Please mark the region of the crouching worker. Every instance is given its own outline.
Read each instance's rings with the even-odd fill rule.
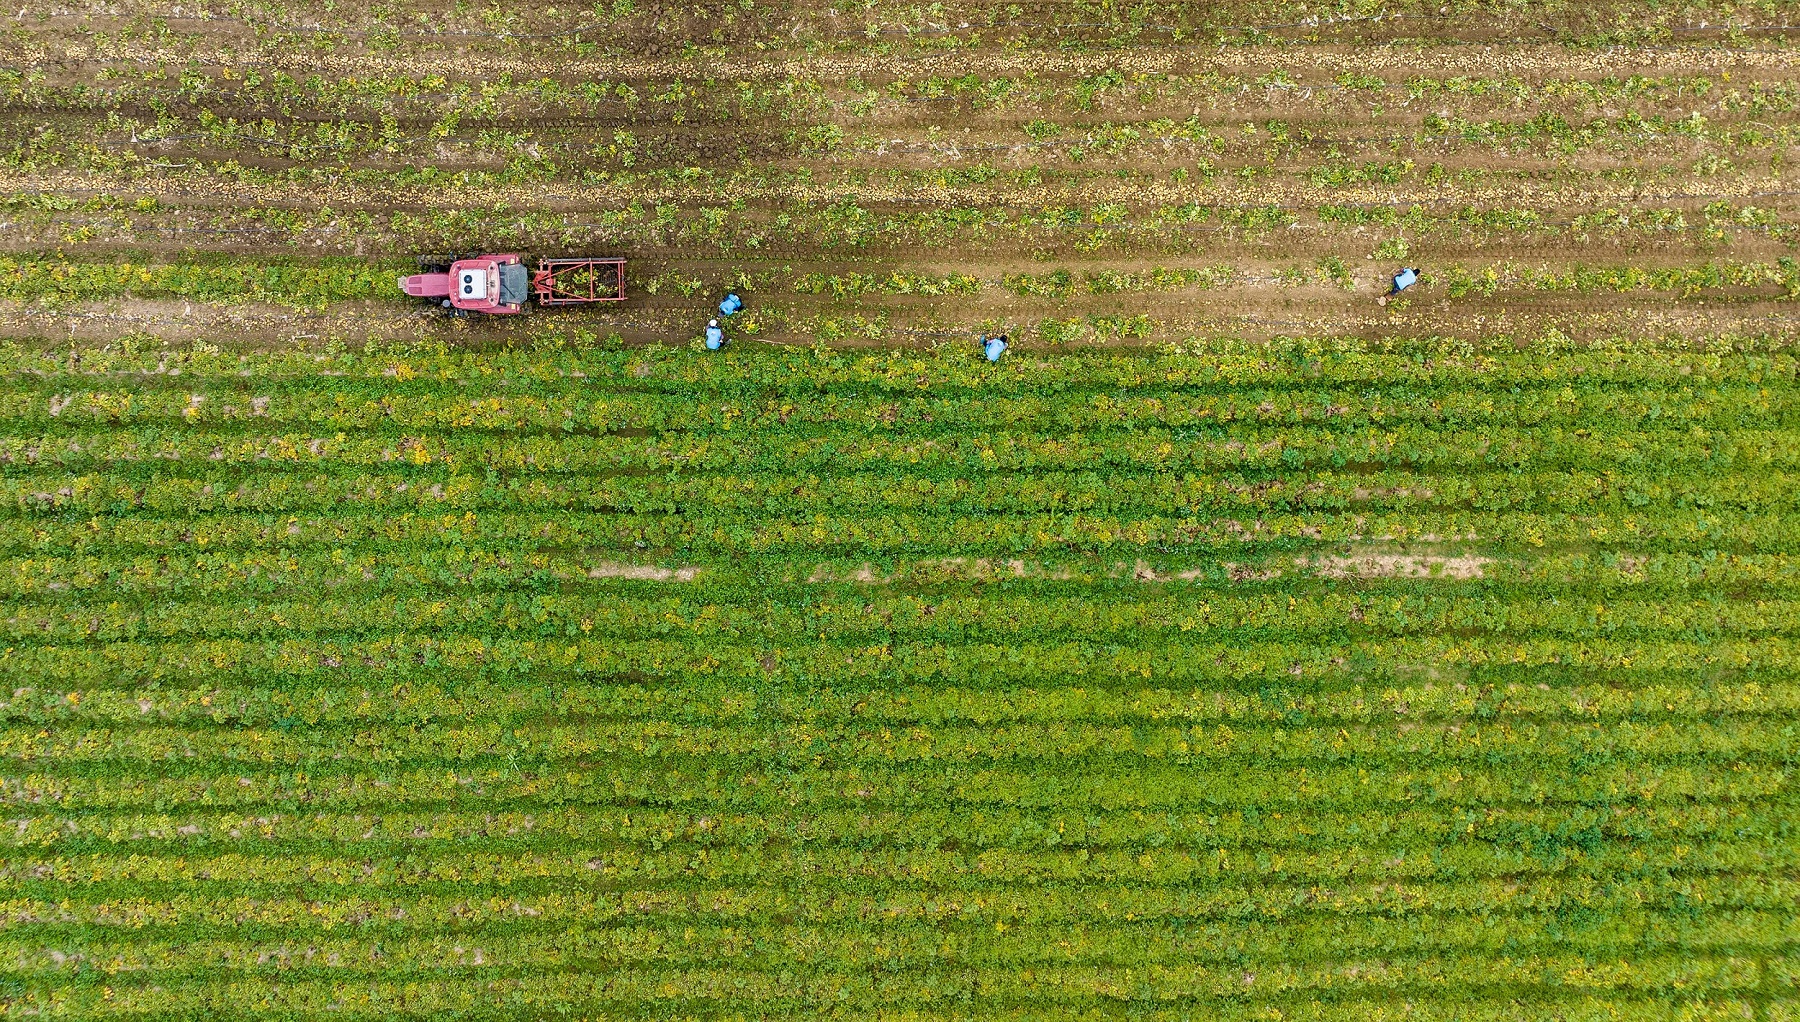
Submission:
[[[705,345],[708,350],[715,351],[720,350],[726,343],[725,337],[717,319],[712,319],[705,330]]]
[[[991,362],[998,362],[1003,354],[1007,349],[1009,338],[1007,334],[998,336],[983,337],[981,342],[984,354],[987,360]]]
[[[1418,271],[1414,268],[1403,268],[1393,276],[1391,290],[1378,299],[1379,304],[1384,305],[1394,296],[1416,283],[1418,279]]]
[[[741,309],[743,304],[739,296],[734,293],[729,293],[719,305],[719,314],[724,317],[729,317]]]

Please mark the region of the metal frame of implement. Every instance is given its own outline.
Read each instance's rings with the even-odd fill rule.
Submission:
[[[625,258],[566,257],[540,260],[532,273],[532,294],[540,306],[556,306],[625,300],[624,279]],[[577,280],[585,269],[585,286]]]

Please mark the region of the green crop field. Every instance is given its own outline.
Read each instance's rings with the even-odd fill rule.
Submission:
[[[1800,431],[1800,18],[1793,0],[594,0],[543,6],[497,0],[76,0],[0,12],[0,1022],[789,1022],[1800,1022]],[[622,302],[465,317],[403,294],[397,280],[460,254],[624,258]],[[726,292],[743,296],[721,352],[699,340]]]
[[[973,354],[593,352],[416,355],[7,352],[0,569],[5,605],[5,986],[8,1012],[62,1018],[661,1018],[1786,1019],[1800,1016],[1793,760],[1800,747],[1794,630],[1800,625],[1800,384],[1786,352],[1294,343],[1149,356],[1020,356],[991,367]]]

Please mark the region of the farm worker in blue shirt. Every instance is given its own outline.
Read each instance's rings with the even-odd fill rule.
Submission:
[[[721,316],[729,317],[742,308],[742,300],[734,293],[729,293],[719,305],[719,312]]]
[[[1002,355],[1008,349],[1008,335],[1002,335],[995,337],[984,337],[982,343],[986,359],[991,362],[998,362]]]
[[[710,320],[705,332],[705,344],[708,350],[717,351],[726,344],[722,330],[719,326],[717,319]]]
[[[1418,279],[1418,271],[1413,268],[1403,268],[1393,276],[1391,291],[1379,298],[1379,303],[1385,305],[1390,298],[1416,283]]]

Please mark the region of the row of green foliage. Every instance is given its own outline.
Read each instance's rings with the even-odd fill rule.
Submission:
[[[1021,647],[1011,635],[1007,645],[966,640],[899,642],[821,640],[773,650],[753,637],[734,637],[730,642],[678,637],[624,641],[586,635],[544,638],[480,632],[412,632],[270,640],[228,638],[124,641],[105,645],[16,646],[0,652],[8,678],[39,685],[85,687],[101,683],[195,682],[200,680],[270,678],[297,684],[340,679],[381,685],[433,677],[521,677],[540,672],[559,677],[642,677],[668,682],[693,678],[761,679],[775,673],[831,685],[880,683],[937,685],[1114,684],[1133,679],[1189,688],[1303,677],[1343,678],[1348,663],[1433,663],[1450,670],[1513,664],[1522,668],[1618,671],[1630,668],[1669,671],[1752,670],[1760,665],[1792,663],[1800,641],[1784,636],[1698,634],[1646,642],[1629,634],[1577,637],[1500,634],[1378,636],[1342,634],[1326,639],[1247,637],[1201,629],[1180,645],[1123,646],[1104,640],[1049,639]]]
[[[91,514],[319,511],[336,507],[348,512],[530,511],[563,508],[656,514],[755,513],[807,515],[860,505],[905,512],[1123,514],[1260,513],[1350,509],[1382,513],[1405,509],[1621,512],[1636,508],[1784,512],[1800,501],[1800,475],[1764,468],[1671,480],[1666,465],[1651,465],[1637,471],[1614,473],[1510,470],[1464,474],[1398,472],[1293,474],[1278,480],[1241,476],[1175,479],[1110,472],[1036,475],[987,473],[972,479],[909,473],[743,476],[701,473],[672,480],[612,476],[500,482],[462,471],[424,483],[417,471],[301,473],[269,469],[199,469],[179,475],[159,467],[149,479],[113,474],[66,475],[47,465],[39,474],[0,477],[0,516],[21,513]]]
[[[227,423],[258,430],[308,425],[323,431],[594,433],[639,430],[686,434],[815,428],[913,434],[1040,428],[1069,432],[1156,428],[1240,428],[1257,425],[1332,426],[1346,431],[1416,423],[1454,430],[1482,426],[1549,426],[1617,432],[1795,428],[1800,425],[1800,395],[1753,380],[1645,383],[1626,387],[1582,378],[1511,379],[1505,387],[1470,386],[1470,381],[1344,381],[1329,386],[1271,379],[1229,389],[1149,385],[1126,392],[1069,385],[1041,395],[996,385],[992,394],[857,394],[853,385],[768,396],[722,393],[701,383],[684,390],[630,389],[618,381],[593,389],[583,375],[546,378],[507,374],[504,387],[473,394],[470,380],[526,367],[472,359],[457,379],[421,378],[412,363],[385,362],[392,375],[303,378],[262,373],[231,379],[165,371],[188,364],[187,353],[169,353],[161,373],[120,381],[84,377],[47,381],[28,375],[0,376],[0,422],[13,431],[51,426],[183,424],[211,429]]]
[[[1534,268],[1504,263],[1475,272],[1458,264],[1446,272],[1444,282],[1452,298],[1473,292],[1492,294],[1500,290],[1526,290],[1579,292],[1626,292],[1638,290],[1673,291],[1689,296],[1705,291],[1732,288],[1749,289],[1775,287],[1787,298],[1800,298],[1800,261],[1784,256],[1773,263],[1709,264],[1696,267],[1644,268],[1630,267],[1575,267],[1563,270]]]
[[[558,590],[594,577],[612,577],[624,592],[661,592],[670,580],[683,582],[682,599],[726,600],[748,587],[771,596],[799,598],[806,586],[865,592],[870,583],[908,587],[956,587],[976,582],[1005,584],[1009,592],[1082,593],[1137,590],[1145,580],[1175,581],[1197,590],[1234,592],[1310,588],[1325,568],[1350,574],[1349,565],[1247,553],[1232,561],[1148,553],[1129,562],[1077,556],[995,559],[980,557],[890,557],[846,560],[825,555],[801,561],[763,565],[696,555],[665,565],[633,554],[600,564],[577,552],[543,552],[527,545],[463,545],[377,550],[314,549],[149,553],[125,550],[67,555],[40,553],[0,557],[0,593],[13,597],[106,598],[124,600],[327,591],[345,593],[427,590],[439,592]],[[1705,550],[1636,554],[1572,552],[1493,557],[1481,566],[1481,578],[1558,598],[1582,591],[1608,599],[1644,594],[1726,593],[1775,596],[1800,590],[1800,557],[1781,553],[1737,554]],[[1417,562],[1427,577],[1432,561]]]
[[[1234,1022],[1268,1018],[1272,999],[1317,1005],[1296,1016],[1313,1022],[1382,1018],[1399,992],[1424,1005],[1398,1017],[1424,1022],[1517,1020],[1521,996],[1529,996],[1540,1018],[1573,1018],[1626,1022],[1679,1022],[1753,1017],[1753,997],[1764,980],[1788,989],[1800,965],[1791,959],[1664,954],[1601,966],[1581,954],[1546,951],[1502,957],[1475,952],[1448,952],[1415,960],[1381,958],[1324,963],[1129,968],[1110,964],[972,965],[945,962],[928,967],[876,971],[863,961],[850,969],[758,968],[714,959],[660,969],[610,967],[602,958],[579,956],[559,971],[458,975],[442,956],[428,974],[395,978],[238,978],[172,979],[165,984],[83,984],[63,996],[22,999],[20,1003],[53,1018],[209,1017],[228,1020],[277,1017],[444,1018],[496,1003],[531,1017],[613,1018],[626,1011],[634,1017],[702,1018],[868,1017],[892,1012],[923,1020],[967,1019],[968,1009],[943,1002],[996,1003],[982,1018],[1066,1022],[1126,1011],[1149,1022],[1192,1019],[1194,1003],[1205,1005],[1208,1018]],[[1469,996],[1469,987],[1507,992],[1488,1000]],[[1800,1000],[1777,1018],[1793,1019]],[[457,943],[444,939],[439,955]],[[570,946],[588,945],[574,934]]]
[[[1800,546],[1800,528],[1788,513],[1691,510],[1637,509],[1580,513],[1448,511],[1270,513],[1238,518],[1036,513],[1001,516],[853,511],[786,518],[759,512],[681,515],[576,512],[310,513],[283,517],[261,513],[83,518],[79,533],[35,518],[0,519],[0,554],[82,555],[115,549],[171,555],[223,550],[242,551],[336,542],[377,550],[537,542],[547,546],[677,550],[709,556],[888,557],[967,553],[987,556],[1085,554],[1131,557],[1173,552],[1195,557],[1268,554],[1369,541],[1432,543],[1447,537],[1479,537],[1486,546],[1507,552],[1564,551],[1600,541],[1655,553],[1742,549],[1785,554]]]
[[[796,641],[821,628],[838,638],[880,638],[893,629],[935,640],[995,635],[1117,639],[1177,639],[1188,632],[1321,637],[1432,634],[1441,631],[1570,637],[1637,636],[1647,644],[1669,636],[1699,640],[1748,635],[1800,635],[1800,604],[1788,597],[1722,605],[1712,594],[1679,602],[1664,596],[1550,604],[1487,586],[1466,596],[1372,593],[1234,595],[1180,588],[1140,597],[937,597],[931,602],[873,592],[854,603],[774,606],[687,602],[669,598],[635,600],[616,594],[507,596],[363,593],[278,601],[158,600],[148,605],[0,602],[0,635],[20,645],[62,645],[195,636],[269,638],[399,632],[421,627],[492,634],[659,636]]]
[[[1008,849],[1165,847],[1239,850],[1352,848],[1366,843],[1406,841],[1517,850],[1555,862],[1566,851],[1592,851],[1608,840],[1716,842],[1734,836],[1780,834],[1792,799],[1755,804],[1704,803],[1691,806],[1620,805],[1615,807],[1501,806],[1471,811],[1426,806],[1396,810],[1321,811],[1303,816],[1192,811],[1151,818],[1125,809],[1045,816],[1025,809],[973,815],[946,808],[876,809],[858,814],[814,813],[799,807],[717,813],[686,809],[574,806],[486,813],[465,808],[425,807],[398,809],[372,820],[353,813],[325,812],[260,819],[239,813],[173,812],[152,809],[75,815],[45,812],[0,833],[0,849],[52,849],[75,854],[133,849],[145,855],[194,850],[245,851],[273,840],[315,852],[332,847],[385,852],[447,839],[483,852],[510,845],[535,849],[571,842],[642,849],[719,845],[752,848],[790,843],[795,846]]]
[[[129,295],[142,298],[182,298],[213,303],[268,301],[299,308],[321,308],[333,302],[401,297],[394,280],[410,268],[376,262],[332,260],[306,264],[253,265],[234,263],[180,264],[87,263],[64,260],[0,258],[0,296],[55,306]],[[1773,263],[1710,263],[1702,266],[1655,269],[1579,266],[1563,270],[1526,268],[1508,263],[1474,271],[1457,264],[1441,278],[1451,296],[1501,291],[1676,291],[1688,296],[1726,288],[1778,288],[1784,297],[1800,297],[1800,263],[1785,257]],[[1212,289],[1254,277],[1225,265],[1194,268],[1154,268],[1142,271],[1096,270],[1079,279],[1066,270],[1004,276],[999,285],[1020,297],[1067,299],[1078,293],[1094,296],[1186,288]],[[982,293],[990,284],[965,274],[935,275],[894,270],[888,274],[805,274],[792,281],[794,292],[844,298],[870,295],[968,297]],[[1110,336],[1141,337],[1149,333],[1150,317],[1087,317],[1086,322],[1102,341]],[[1043,327],[1039,332],[1054,343],[1068,329]],[[1104,326],[1114,320],[1144,323],[1142,329]],[[1329,277],[1350,281],[1341,260]]]
[[[694,181],[661,170],[614,176],[614,186],[679,192],[655,204],[632,200],[615,209],[595,210],[573,225],[567,213],[523,210],[482,198],[478,190],[506,183],[508,172],[477,170],[455,173],[349,170],[345,176],[384,190],[403,180],[443,196],[466,191],[468,199],[424,212],[381,213],[367,208],[294,207],[273,196],[262,202],[246,200],[228,209],[183,210],[150,198],[134,200],[103,194],[80,204],[53,193],[19,192],[0,197],[0,205],[22,212],[20,227],[70,245],[102,238],[161,239],[165,232],[195,230],[250,234],[273,242],[310,243],[324,236],[377,240],[386,251],[465,246],[476,238],[501,247],[535,250],[696,243],[726,251],[777,249],[799,244],[884,244],[897,237],[905,251],[977,242],[988,248],[1003,233],[1024,246],[1071,245],[1084,253],[1130,242],[1192,257],[1203,252],[1207,234],[1251,234],[1300,227],[1334,236],[1346,227],[1383,226],[1422,239],[1479,241],[1496,232],[1578,237],[1594,232],[1662,237],[1690,231],[1715,244],[1754,234],[1791,242],[1797,228],[1779,209],[1719,199],[1700,209],[1664,205],[1563,208],[1555,204],[1429,206],[1417,203],[1212,204],[1195,201],[1153,206],[1117,203],[944,206],[918,212],[870,211],[850,200],[802,202],[792,199],[793,187],[759,177],[738,187],[714,182],[718,188],[748,192],[765,200],[754,207],[741,200],[719,204],[710,190],[693,194]],[[897,187],[951,188],[992,181],[1001,173],[985,166],[892,172]],[[1315,172],[1341,184],[1399,179],[1405,165],[1367,163],[1320,168]],[[1374,246],[1377,258],[1405,260],[1408,243],[1391,237]],[[1034,189],[1045,182],[1042,169],[1009,171],[1012,185]],[[267,175],[222,168],[248,188]],[[1424,172],[1427,181],[1445,176],[1439,165]],[[1195,172],[1205,177],[1220,173],[1208,164]]]
[[[400,265],[345,258],[298,263],[252,264],[225,261],[193,264],[76,262],[64,259],[0,257],[0,296],[55,305],[129,295],[142,298],[179,298],[214,303],[265,301],[301,308],[316,308],[340,301],[395,296],[396,273],[405,271]]]
[[[1657,430],[1606,432],[1549,426],[1437,429],[1416,422],[1387,427],[1338,430],[1316,425],[1289,427],[1259,424],[1235,430],[1183,431],[1159,427],[1058,436],[1027,429],[992,430],[971,435],[864,433],[850,442],[816,430],[731,431],[730,435],[542,435],[486,437],[472,430],[444,434],[269,432],[153,425],[107,430],[102,423],[0,436],[0,455],[18,464],[85,470],[153,459],[190,465],[380,466],[385,469],[436,464],[453,470],[489,468],[536,474],[687,470],[713,473],[868,472],[935,474],[941,472],[1312,471],[1384,469],[1438,472],[1560,468],[1604,471],[1618,465],[1780,469],[1800,466],[1792,429],[1745,429],[1718,437]]]
[[[1778,721],[1800,712],[1800,673],[1787,667],[1757,680],[1711,680],[1676,671],[1635,670],[1628,678],[1617,673],[1554,671],[1554,687],[1541,669],[1498,665],[1444,673],[1424,664],[1374,664],[1333,686],[1302,680],[1235,688],[1183,690],[1143,682],[1069,688],[1032,684],[1018,686],[886,685],[867,681],[825,689],[767,679],[690,678],[669,686],[560,677],[551,685],[521,685],[509,678],[422,679],[406,685],[369,689],[352,680],[323,678],[300,688],[266,679],[205,679],[189,684],[22,686],[0,706],[0,721],[46,739],[46,727],[92,728],[97,735],[137,727],[280,729],[301,726],[361,727],[378,724],[479,728],[531,717],[544,726],[583,721],[640,721],[648,727],[720,727],[761,722],[801,723],[823,728],[857,725],[890,728],[1090,723],[1118,727],[1231,726],[1251,729],[1325,727],[1375,728],[1400,724],[1540,726],[1570,721],[1672,723],[1737,718]],[[1667,825],[1701,814],[1741,814],[1755,808],[1713,805],[1672,809]]]
[[[1487,390],[1500,403],[1516,388],[1566,388],[1569,403],[1611,388],[1658,395],[1673,389],[1705,400],[1719,386],[1764,388],[1773,402],[1789,401],[1782,383],[1794,377],[1800,358],[1784,335],[1675,341],[1604,341],[1577,348],[1561,335],[1477,343],[1456,336],[1367,338],[1311,335],[1253,342],[1229,337],[1197,340],[1151,357],[1091,352],[1048,359],[1011,358],[989,365],[966,344],[934,351],[778,349],[697,358],[685,350],[654,346],[627,352],[451,351],[445,348],[292,350],[250,355],[201,344],[182,350],[128,344],[70,349],[0,345],[0,368],[9,373],[69,374],[62,391],[113,388],[126,376],[180,374],[185,383],[249,379],[261,384],[330,388],[361,379],[392,386],[417,379],[413,391],[461,393],[464,400],[498,400],[520,388],[579,389],[599,400],[623,400],[618,392],[793,400],[831,393],[841,398],[969,400],[1028,395],[1058,406],[1070,394],[1136,399],[1176,392],[1219,394],[1267,389],[1328,394],[1344,389]]]

